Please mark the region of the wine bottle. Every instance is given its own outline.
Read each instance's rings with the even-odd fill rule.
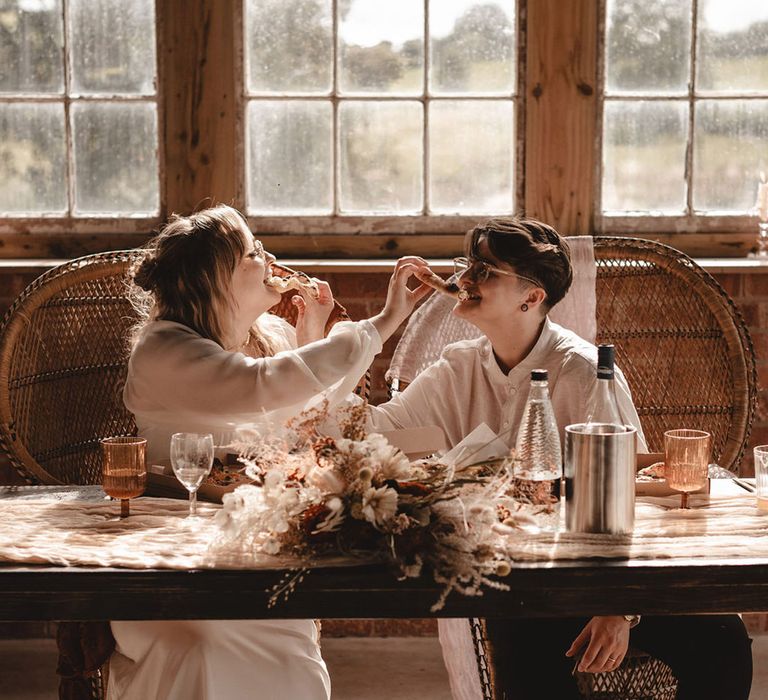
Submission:
[[[560,503],[560,485],[562,474],[562,456],[559,432],[549,394],[547,370],[532,370],[530,390],[516,440],[512,488],[513,500],[518,514],[533,520],[541,530],[557,530],[559,521]]]
[[[597,377],[597,384],[589,406],[586,424],[586,432],[595,433],[613,433],[626,431],[626,427],[622,419],[616,398],[614,370],[615,350],[613,345],[604,344],[598,346]]]

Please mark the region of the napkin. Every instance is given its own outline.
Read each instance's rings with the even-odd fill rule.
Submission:
[[[462,440],[444,455],[440,461],[456,469],[464,468],[473,464],[490,461],[508,456],[510,451],[510,447],[491,430],[487,424],[481,423]]]

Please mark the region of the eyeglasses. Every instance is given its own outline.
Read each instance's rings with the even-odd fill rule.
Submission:
[[[485,261],[475,258],[461,257],[453,258],[454,273],[457,278],[468,272],[476,284],[482,284],[488,280],[492,273],[505,276],[516,277],[526,281],[538,287],[542,286],[540,282],[532,278],[499,268]]]

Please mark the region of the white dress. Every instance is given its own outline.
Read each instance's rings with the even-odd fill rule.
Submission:
[[[489,339],[485,336],[448,345],[438,361],[420,373],[406,389],[387,403],[370,409],[370,429],[379,430],[424,426],[439,426],[445,431],[449,447],[456,445],[481,423],[485,423],[508,444],[514,444],[528,394],[531,370],[540,368],[548,370],[550,394],[561,437],[565,426],[586,420],[590,400],[597,387],[596,370],[597,348],[573,332],[552,322],[547,318],[537,341],[528,355],[506,375],[497,365]],[[482,693],[470,627],[464,619],[439,619],[438,624],[440,640],[454,700],[482,700]],[[616,369],[616,397],[623,420],[637,428],[638,452],[647,452],[645,440],[628,385],[621,371]]]
[[[309,401],[316,401],[321,391],[334,405],[349,395],[381,346],[381,338],[370,321],[337,323],[327,339],[294,350],[296,339],[291,327],[279,318],[264,316],[259,322],[285,349],[273,357],[257,359],[227,351],[181,324],[159,320],[148,324],[131,355],[124,395],[125,404],[135,415],[140,434],[148,438],[148,460],[167,459],[171,433],[182,431],[213,432],[215,444],[226,444],[239,424],[264,421],[275,424],[301,411]],[[319,649],[317,628],[312,620],[262,621],[191,621],[114,621],[110,624],[118,646],[110,661],[108,699],[119,700],[329,700],[330,679]]]

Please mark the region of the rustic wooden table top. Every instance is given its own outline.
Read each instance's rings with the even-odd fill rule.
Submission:
[[[428,579],[398,581],[385,566],[360,566],[312,570],[285,602],[269,608],[267,590],[281,579],[285,572],[264,570],[176,570],[0,565],[0,620],[125,619],[361,618],[462,617],[553,617],[566,615],[743,612],[768,610],[768,559],[731,558],[717,559],[679,559],[557,562],[517,564],[504,580],[511,588],[510,592],[488,591],[477,598],[451,594],[444,609],[435,614],[429,611],[441,589]]]

